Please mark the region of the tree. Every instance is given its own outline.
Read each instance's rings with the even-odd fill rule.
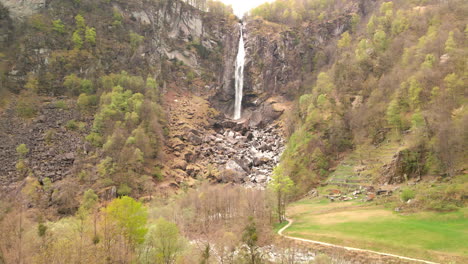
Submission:
[[[289,195],[292,191],[294,187],[294,183],[284,172],[282,166],[277,166],[273,172],[272,179],[269,184],[269,186],[273,191],[275,193],[276,197],[277,209],[276,207],[279,222],[282,223],[285,219],[285,210]]]
[[[96,45],[96,32],[94,27],[86,27],[85,36],[85,40],[89,45],[94,46]]]
[[[402,127],[401,112],[400,104],[399,99],[398,97],[395,97],[390,103],[387,109],[386,115],[387,113],[387,119],[389,123],[399,130]]]
[[[351,42],[351,38],[349,33],[347,31],[343,33],[340,40],[338,42],[337,46],[340,48],[345,48],[349,46]]]
[[[75,16],[75,20],[76,28],[78,32],[79,33],[83,34],[86,28],[86,23],[84,17],[81,15],[79,14]]]
[[[177,225],[168,221],[163,218],[159,218],[154,225],[151,226],[147,235],[145,245],[145,251],[142,257],[142,263],[159,263],[170,264],[174,263],[181,254],[186,246],[186,242],[180,234]]]
[[[445,43],[445,52],[450,53],[452,53],[456,48],[456,43],[454,37],[454,32],[452,31],[450,31],[449,34],[447,41]]]
[[[74,48],[77,49],[81,49],[83,45],[83,41],[82,37],[78,31],[75,31],[72,36],[72,41],[74,44]]]
[[[386,33],[382,30],[377,30],[374,35],[373,40],[375,46],[377,50],[381,51],[385,51],[386,50],[388,46],[388,42]]]
[[[148,215],[146,208],[141,203],[136,201],[132,197],[124,196],[113,200],[104,210],[110,221],[114,223],[121,234],[125,237],[127,241],[131,246],[135,246],[144,242],[145,236],[148,230],[146,226]]]
[[[66,33],[66,30],[64,25],[62,21],[60,20],[62,19],[56,19],[58,20],[53,20],[53,26],[52,24],[53,28],[53,31],[58,32],[56,33],[62,34]]]
[[[17,154],[18,154],[20,159],[24,159],[25,157],[29,152],[29,150],[25,144],[20,144],[16,149]]]
[[[247,248],[246,261],[246,263],[253,264],[259,263],[261,262],[261,258],[260,253],[258,249],[259,247],[257,244],[258,240],[258,236],[256,224],[254,221],[253,217],[249,217],[249,221],[247,225],[244,229],[244,231],[242,237],[242,242],[244,242]]]
[[[318,94],[322,94],[330,92],[335,89],[335,86],[331,78],[328,73],[324,72],[321,72],[318,76],[316,86],[315,85],[315,90]]]

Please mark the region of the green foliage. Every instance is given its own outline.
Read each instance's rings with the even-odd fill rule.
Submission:
[[[432,54],[427,54],[424,61],[421,66],[424,69],[431,69],[433,66],[436,60],[435,56]]]
[[[62,19],[52,20],[52,28],[54,32],[61,34],[65,34],[66,32],[65,26],[61,20]]]
[[[25,144],[21,144],[17,146],[16,151],[20,159],[24,159],[25,157],[29,152],[30,151]]]
[[[40,237],[44,237],[46,234],[48,228],[47,227],[44,223],[39,223],[38,226],[38,236]]]
[[[86,27],[86,23],[84,17],[81,15],[79,14],[75,16],[75,21],[76,29],[79,34],[83,34],[85,31]]]
[[[139,45],[143,42],[144,38],[144,36],[142,36],[134,32],[130,32],[129,35],[130,40],[130,44],[132,48],[133,51],[135,51]]]
[[[393,2],[391,1],[387,2],[383,2],[380,7],[380,13],[385,14],[389,11],[393,10]]]
[[[279,219],[280,224],[285,220],[285,211],[289,196],[293,190],[294,186],[294,182],[285,174],[283,169],[281,166],[277,166],[273,172],[272,179],[267,186],[272,189],[276,196],[277,202],[277,212]]]
[[[386,50],[388,46],[388,42],[386,33],[382,30],[377,30],[374,34],[373,39],[374,45],[377,50],[382,52]]]
[[[245,263],[253,264],[257,263],[261,263],[261,254],[259,251],[259,246],[257,245],[259,237],[256,224],[253,218],[251,216],[248,223],[244,229],[242,236],[242,241],[246,246],[248,251],[244,253],[244,259]]]
[[[94,27],[86,27],[85,34],[85,42],[91,46],[95,46],[96,44],[96,32]]]
[[[446,212],[455,211],[466,206],[467,202],[468,192],[468,187],[467,174],[455,176],[453,180],[449,183],[445,183],[435,186],[431,186],[427,188],[421,189],[418,194],[418,198],[421,202],[424,209],[437,211],[442,212]]]
[[[120,26],[122,25],[123,17],[119,10],[116,8],[114,8],[113,11],[113,20],[112,25],[115,26]]]
[[[357,47],[355,51],[355,55],[358,61],[362,61],[367,59],[369,56],[372,50],[372,47],[367,39],[361,39],[359,42]]]
[[[115,166],[113,161],[111,157],[106,157],[105,159],[101,160],[101,161],[97,166],[97,170],[99,174],[101,177],[105,177],[111,175],[115,172]]]
[[[361,20],[361,18],[359,14],[353,14],[351,20],[351,32],[356,32],[358,26]]]
[[[409,27],[409,22],[403,11],[399,10],[397,13],[396,17],[393,21],[392,26],[392,34],[395,36],[400,34],[407,30]]]
[[[123,196],[123,197],[115,199],[104,209],[104,212],[108,218],[110,222],[114,223],[120,232],[127,238],[131,245],[135,245],[143,243],[148,230],[146,227],[148,215],[147,210],[141,203],[136,201],[132,198],[127,196]]]
[[[86,210],[90,210],[96,206],[98,202],[99,198],[93,189],[88,189],[88,190],[84,192],[82,203],[82,207]]]
[[[351,38],[349,33],[347,32],[346,32],[342,34],[341,38],[338,42],[338,44],[337,44],[339,48],[344,48],[349,47],[349,46],[351,42]]]
[[[66,123],[65,127],[69,130],[72,130],[73,131],[78,129],[78,126],[76,121],[74,120],[70,120]]]
[[[411,189],[407,188],[405,189],[403,189],[401,193],[400,197],[402,200],[402,201],[406,202],[411,199],[414,199],[415,197],[415,191]]]
[[[454,32],[450,30],[448,38],[445,43],[445,52],[449,53],[449,54],[453,52],[456,48],[456,43],[454,37]]]
[[[336,88],[331,78],[328,73],[324,72],[321,72],[318,76],[316,85],[314,89],[315,92],[321,94],[327,93],[335,89]]]
[[[59,100],[55,102],[54,105],[55,107],[59,109],[66,110],[69,108],[67,104],[64,100]]]
[[[409,96],[410,105],[412,109],[416,109],[420,104],[421,103],[420,98],[420,93],[422,92],[423,88],[419,81],[415,78],[417,77],[411,77],[409,80],[408,92]]]
[[[88,95],[84,93],[81,93],[77,100],[77,104],[80,110],[85,111],[89,110],[94,107],[98,104],[98,97],[95,95]]]
[[[162,263],[175,263],[178,257],[182,254],[186,247],[187,243],[180,234],[179,230],[176,224],[169,222],[163,218],[159,218],[154,225],[151,225],[147,234],[144,246],[147,250],[143,252],[142,263]]]
[[[28,17],[28,21],[31,26],[36,30],[42,32],[46,32],[50,31],[50,26],[49,28],[50,22],[51,21],[42,14],[33,14],[32,16]]]
[[[130,195],[132,190],[127,184],[123,183],[121,184],[120,185],[117,190],[117,194],[120,196],[126,196]]]
[[[36,98],[31,97],[31,95],[23,95],[18,101],[16,108],[16,112],[20,118],[32,118],[36,116],[38,109],[37,110],[38,104],[37,106]]]
[[[49,177],[45,177],[42,181],[43,185],[43,189],[44,191],[49,192],[52,188],[52,182],[50,178]]]
[[[411,120],[412,122],[412,128],[413,130],[421,128],[425,126],[425,121],[423,116],[421,112],[420,111],[416,111],[412,116]]]
[[[83,45],[83,39],[81,35],[78,31],[75,31],[72,36],[72,41],[74,45],[75,50],[76,49],[81,49]]]

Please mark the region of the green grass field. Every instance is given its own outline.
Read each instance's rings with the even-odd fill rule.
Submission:
[[[410,215],[402,215],[381,207],[353,202],[340,202],[330,203],[325,200],[302,200],[291,205],[288,210],[288,216],[294,220],[293,225],[285,231],[286,235],[332,243],[340,245],[366,249],[447,263],[468,263],[468,209],[465,208],[457,212],[445,213],[424,212]]]

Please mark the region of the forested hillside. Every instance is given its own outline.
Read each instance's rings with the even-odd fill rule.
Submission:
[[[355,13],[350,15],[350,23],[338,40],[324,45],[315,54],[312,77],[302,83],[304,94],[298,99],[297,108],[292,115],[292,133],[280,167],[284,173],[294,179],[299,189],[306,191],[313,185],[325,180],[336,167],[340,160],[355,153],[363,166],[370,161],[369,153],[374,149],[396,141],[400,146],[387,172],[380,168],[364,172],[370,174],[370,181],[393,184],[429,176],[440,176],[447,180],[454,179],[466,170],[466,143],[467,103],[466,90],[467,26],[465,16],[468,6],[464,1],[366,1],[360,3],[367,6],[367,13]],[[315,13],[337,10],[346,5],[345,1],[277,1],[271,4],[267,3],[252,11],[252,15],[258,15],[269,21],[291,25],[294,30],[303,30],[303,26],[297,25],[295,17],[302,23],[328,19]],[[461,192],[467,186],[454,187]]]

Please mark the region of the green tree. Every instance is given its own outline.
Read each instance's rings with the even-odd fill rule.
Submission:
[[[85,36],[85,40],[89,45],[94,46],[96,45],[96,32],[94,27],[86,27]]]
[[[373,40],[375,46],[377,50],[381,51],[385,51],[386,50],[388,46],[388,42],[386,33],[382,30],[377,30],[374,35]]]
[[[328,73],[324,72],[321,72],[318,76],[316,85],[315,87],[315,91],[319,94],[323,94],[328,93],[335,89],[336,87],[333,82],[331,78]]]
[[[395,18],[392,23],[392,34],[395,36],[405,31],[409,28],[409,22],[405,15],[404,15],[403,11],[399,10]]]
[[[86,23],[84,17],[81,15],[79,14],[75,16],[75,18],[76,30],[81,34],[85,32],[86,27]]]
[[[401,129],[402,125],[401,114],[401,110],[399,97],[395,97],[390,103],[387,109],[386,116],[387,114],[387,119],[389,123],[399,130]]]
[[[452,31],[450,31],[449,34],[447,41],[445,43],[445,52],[450,53],[452,53],[456,48],[456,43],[454,37],[454,32]]]
[[[134,32],[130,32],[129,36],[130,38],[130,44],[131,46],[133,51],[137,50],[136,49],[144,39],[144,37]]]
[[[84,193],[82,203],[82,207],[87,210],[90,210],[95,207],[99,199],[99,198],[93,189],[89,189]]]
[[[247,225],[244,229],[244,231],[242,237],[242,241],[246,245],[247,251],[245,255],[246,260],[245,258],[246,263],[253,264],[261,263],[261,256],[259,250],[259,246],[257,245],[258,241],[258,233],[255,221],[254,221],[253,217],[249,217],[249,221]]]
[[[20,159],[24,159],[25,157],[29,152],[29,150],[25,144],[20,144],[16,149],[17,154],[18,154]]]
[[[433,66],[436,60],[435,56],[432,54],[427,54],[424,61],[421,65],[422,68],[425,69],[431,69]]]
[[[142,255],[142,263],[157,263],[172,264],[176,262],[178,256],[182,254],[186,247],[186,242],[180,234],[177,225],[168,221],[163,218],[159,218],[154,225],[150,226],[144,246],[144,252]]]
[[[346,32],[343,33],[340,40],[338,42],[337,46],[340,48],[344,48],[349,47],[350,43],[351,43],[351,39],[350,35],[347,30]]]
[[[72,36],[72,41],[74,45],[75,50],[76,49],[81,49],[83,45],[83,39],[81,35],[78,31],[75,31]]]
[[[285,211],[289,196],[294,188],[294,182],[285,174],[282,166],[277,166],[273,172],[272,179],[269,184],[269,186],[275,194],[276,198],[276,209],[278,217],[279,222],[282,223],[285,219]]]
[[[409,81],[409,86],[408,91],[410,104],[412,109],[416,109],[420,104],[420,94],[423,89],[422,85],[420,83],[415,77],[411,77]]]
[[[146,209],[141,203],[136,201],[132,198],[127,196],[124,196],[113,200],[104,210],[110,221],[114,223],[119,231],[126,239],[129,245],[135,246],[144,242],[146,234],[148,230],[146,226],[147,222],[148,214]]]
[[[53,31],[58,32],[56,33],[62,34],[66,33],[66,30],[64,25],[62,21],[60,20],[62,19],[56,19],[58,20],[53,20],[53,26],[52,24],[53,28]]]

